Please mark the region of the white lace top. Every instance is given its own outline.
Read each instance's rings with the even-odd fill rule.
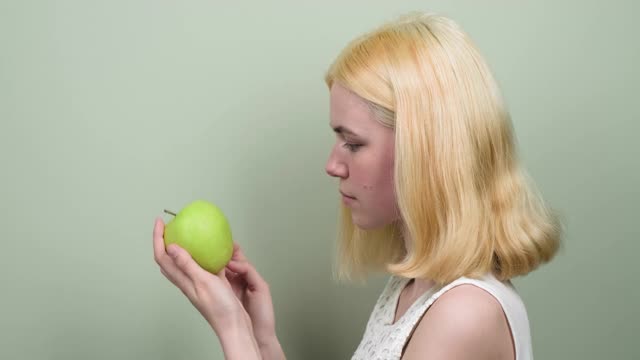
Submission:
[[[351,360],[401,360],[403,349],[416,325],[433,302],[444,293],[457,285],[470,284],[480,287],[494,296],[502,306],[508,320],[515,345],[516,360],[533,360],[529,323],[526,308],[511,282],[501,282],[490,274],[479,280],[462,277],[443,287],[434,287],[419,297],[397,321],[393,323],[400,294],[410,279],[391,276],[377,302],[370,316],[362,339]]]

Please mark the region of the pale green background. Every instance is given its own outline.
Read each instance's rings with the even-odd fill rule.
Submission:
[[[408,10],[433,10],[452,16],[472,35],[495,71],[513,115],[523,159],[547,200],[564,214],[568,233],[562,251],[553,263],[516,282],[529,309],[536,359],[638,359],[639,297],[636,260],[640,250],[638,224],[640,169],[638,138],[640,41],[635,17],[640,9],[635,1],[315,1],[171,1],[0,1],[0,242],[0,359],[222,359],[218,340],[185,297],[161,275],[152,257],[151,234],[154,219],[165,208],[176,210],[197,197],[214,201],[228,214],[236,237],[272,288],[280,338],[290,359],[347,359],[354,350],[384,279],[376,276],[366,287],[337,285],[330,278],[337,206],[336,181],[325,176],[324,165],[333,137],[328,125],[328,94],[322,80],[326,67],[350,38]]]

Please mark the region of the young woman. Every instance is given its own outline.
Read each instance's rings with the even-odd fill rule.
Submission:
[[[393,20],[353,40],[336,59],[325,76],[330,94],[330,125],[337,137],[326,165],[327,174],[338,179],[342,202],[339,262],[344,277],[365,276],[369,270],[384,269],[391,277],[379,298],[352,359],[463,359],[524,360],[533,359],[527,309],[509,279],[529,273],[552,259],[558,249],[561,231],[558,219],[539,196],[518,161],[512,125],[496,83],[487,64],[464,31],[450,19],[432,14],[412,13]],[[276,335],[274,314],[268,285],[236,245],[232,261],[218,275],[204,271],[178,246],[163,247],[163,221],[157,219],[154,231],[154,256],[164,275],[184,293],[213,328],[228,359],[285,359]]]

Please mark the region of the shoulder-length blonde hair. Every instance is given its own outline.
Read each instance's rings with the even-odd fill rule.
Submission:
[[[401,220],[382,229],[364,230],[354,225],[348,208],[342,206],[339,242],[339,276],[348,278],[364,275],[370,270],[385,270],[403,277],[431,279],[443,285],[461,276],[476,277],[492,271],[501,281],[528,273],[553,258],[559,247],[561,226],[558,216],[544,203],[518,162],[512,124],[497,85],[486,62],[468,36],[456,23],[443,16],[413,12],[403,16],[353,40],[336,59],[327,72],[325,80],[329,88],[336,82],[349,89],[369,103],[372,112],[379,121],[395,130],[395,154],[394,183]],[[409,239],[407,247],[402,238]]]

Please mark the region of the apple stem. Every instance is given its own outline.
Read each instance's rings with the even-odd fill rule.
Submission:
[[[175,213],[165,209],[164,212],[168,214],[173,215],[175,218],[176,214]]]

